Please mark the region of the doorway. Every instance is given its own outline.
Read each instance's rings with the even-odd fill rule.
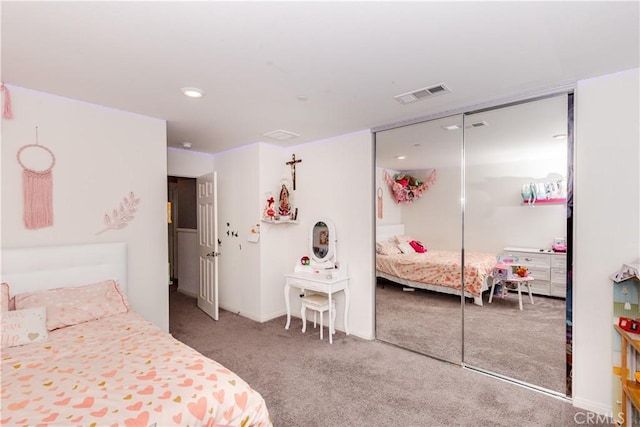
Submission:
[[[175,289],[191,297],[197,298],[198,281],[197,250],[197,225],[196,178],[191,178],[169,176],[167,180],[168,208],[168,246],[169,250],[168,257],[170,282]]]

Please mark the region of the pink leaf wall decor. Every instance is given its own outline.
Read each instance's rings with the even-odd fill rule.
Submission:
[[[106,227],[95,234],[98,235],[109,230],[119,230],[125,228],[131,220],[132,221],[135,217],[136,207],[139,203],[140,199],[136,197],[132,191],[128,197],[123,198],[122,202],[119,203],[119,206],[113,209],[111,217],[107,212],[104,216],[104,223]]]

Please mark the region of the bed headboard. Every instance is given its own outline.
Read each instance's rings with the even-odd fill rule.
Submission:
[[[405,228],[404,224],[393,224],[389,225],[376,225],[376,242],[385,241],[397,235],[405,235]]]
[[[0,277],[3,282],[9,283],[11,295],[59,287],[78,286],[99,282],[105,280],[112,279],[117,282],[122,292],[127,293],[127,248],[126,243],[106,243],[7,249],[3,249],[1,255],[1,269]]]

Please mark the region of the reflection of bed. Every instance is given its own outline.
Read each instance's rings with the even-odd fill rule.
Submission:
[[[376,276],[407,286],[451,294],[460,295],[462,284],[462,273],[460,252],[454,251],[442,251],[429,248],[426,253],[408,253],[384,255],[376,254]],[[482,292],[489,289],[491,284],[489,275],[495,264],[495,255],[483,253],[465,252],[465,267],[464,272],[465,296],[474,299],[475,304],[482,305]],[[378,226],[376,237],[377,242],[385,241],[405,234],[404,225],[398,225]]]
[[[214,425],[271,426],[264,399],[236,374],[178,341],[128,308],[118,313],[100,317],[99,310],[85,310],[85,314],[96,318],[49,331],[47,340],[3,348],[1,402],[2,408],[1,425],[119,425],[123,426]],[[122,298],[117,302],[127,302],[120,292],[126,293],[126,245],[119,243],[86,245],[12,250],[3,250],[3,282],[9,283],[9,289],[17,304],[28,300],[24,293],[48,289],[46,299],[58,292],[78,301],[63,307],[66,312],[103,303],[101,298],[83,299],[83,289],[92,288],[97,281],[110,282],[110,292]],[[60,313],[50,298],[46,300],[46,323],[41,325],[46,336],[50,320],[57,318]],[[3,314],[3,324],[8,317],[6,310]]]

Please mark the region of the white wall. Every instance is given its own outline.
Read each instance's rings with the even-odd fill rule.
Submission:
[[[219,261],[220,283],[219,298],[221,307],[258,321],[265,321],[285,314],[283,291],[284,285],[283,275],[292,270],[302,255],[309,255],[308,243],[309,229],[318,217],[326,217],[334,220],[338,237],[338,256],[341,263],[348,264],[351,278],[350,332],[366,339],[373,339],[373,291],[373,161],[372,138],[368,130],[342,136],[287,148],[261,143],[255,144],[216,154],[212,165],[218,175],[219,230],[222,242]],[[298,208],[298,224],[283,224],[277,225],[260,222],[266,193],[271,191],[277,200],[281,179],[286,178],[291,182],[290,167],[285,164],[293,153],[304,162],[297,164],[297,191],[290,190],[293,206]],[[250,229],[259,223],[261,236],[258,244],[247,242]],[[292,315],[299,316],[298,299],[292,298]],[[344,298],[340,294],[337,299],[337,308],[341,313],[344,308]],[[344,330],[344,323],[342,317],[338,315],[335,328]],[[185,162],[183,170],[185,176],[194,176]],[[227,230],[238,233],[238,238],[225,235]],[[174,157],[169,156],[169,171],[175,170],[172,164]],[[194,162],[194,170],[202,163],[199,159]]]
[[[192,297],[197,298],[199,291],[199,276],[198,278],[199,256],[198,237],[197,230],[191,229],[177,228],[177,253],[179,254],[177,264],[178,278],[178,290],[183,293]]]
[[[612,405],[612,343],[613,289],[608,276],[619,268],[622,263],[636,261],[640,256],[640,174],[639,71],[635,69],[578,82],[576,94],[575,203],[574,308],[574,325],[573,329],[574,347],[574,405],[602,413],[610,413]]]
[[[298,232],[302,224],[280,224],[260,223],[261,234],[260,243],[260,280],[261,314],[262,320],[272,319],[285,313],[283,290],[283,274],[293,269],[299,254],[290,242],[293,234]],[[261,143],[260,148],[259,168],[260,172],[259,211],[255,212],[257,220],[261,217],[266,205],[267,194],[271,194],[278,203],[281,179],[287,179],[289,184],[290,201],[294,210],[297,206],[297,196],[303,192],[298,184],[295,192],[292,187],[291,168],[285,164],[292,158],[287,150],[279,146]],[[297,167],[298,171],[305,166],[304,162]],[[294,313],[300,313],[298,308]]]
[[[555,157],[507,163],[468,165],[466,172],[467,180],[465,222],[465,246],[467,250],[499,254],[506,246],[550,248],[553,237],[566,237],[566,210],[564,204],[539,204],[533,207],[523,205],[520,193],[521,184],[532,182],[551,182],[566,176],[567,163],[565,155],[560,158]],[[405,223],[407,234],[419,240],[429,248],[443,250],[459,250],[461,246],[461,172],[459,166],[436,168],[437,179],[423,196],[409,204],[404,203],[397,205],[391,196],[388,185],[382,180],[382,168],[376,169],[376,188],[381,187],[383,191],[384,219],[377,219],[378,224]]]
[[[566,237],[566,208],[564,204],[548,204],[538,203],[533,206],[523,205],[520,193],[522,185],[532,182],[550,183],[566,177],[567,165],[565,144],[560,157],[529,159],[505,163],[474,165],[467,167],[465,173],[466,180],[465,233],[465,246],[466,250],[494,253],[501,253],[506,246],[550,249],[554,237]]]
[[[13,105],[14,119],[3,119],[2,134],[2,195],[2,248],[124,241],[128,244],[128,265],[129,298],[133,308],[163,329],[168,330],[166,187],[166,125],[164,121],[9,85]],[[39,143],[50,148],[56,157],[56,163],[53,169],[53,201],[54,219],[53,226],[34,230],[27,230],[23,223],[22,169],[16,159],[16,153],[23,145],[35,143],[35,126],[39,129]],[[105,213],[111,213],[131,191],[140,201],[133,219],[122,229],[102,232]],[[28,153],[26,160],[35,160]]]
[[[247,241],[250,231],[259,221],[259,206],[260,202],[259,185],[259,145],[253,144],[218,154],[214,158],[214,169],[217,173],[218,181],[218,224],[219,238],[222,243],[219,249],[219,295],[220,307],[255,320],[261,321],[259,285],[260,281],[260,250],[258,245]],[[234,233],[239,234],[235,238]]]
[[[301,256],[309,253],[309,231],[317,218],[324,217],[333,220],[338,238],[337,251],[339,263],[349,265],[351,298],[349,327],[352,334],[369,339],[374,338],[374,242],[373,238],[374,224],[373,203],[375,175],[372,134],[367,130],[289,148],[284,160],[289,160],[292,153],[304,161],[297,166],[297,188],[295,196],[300,224],[291,229],[290,244],[294,254],[288,265],[298,262]],[[343,295],[337,297],[337,313],[342,313],[344,302]],[[336,328],[343,329],[343,322],[339,314],[336,319]],[[292,305],[292,312],[296,312],[297,307]]]
[[[436,168],[436,180],[420,199],[416,200],[410,204],[402,204],[401,209],[406,233],[422,242],[429,249],[460,251],[462,239],[462,218],[460,201],[461,197],[461,177],[460,164],[456,166]]]
[[[196,178],[206,174],[212,172],[213,168],[213,155],[194,151],[171,148],[167,149],[167,172],[168,176]]]

